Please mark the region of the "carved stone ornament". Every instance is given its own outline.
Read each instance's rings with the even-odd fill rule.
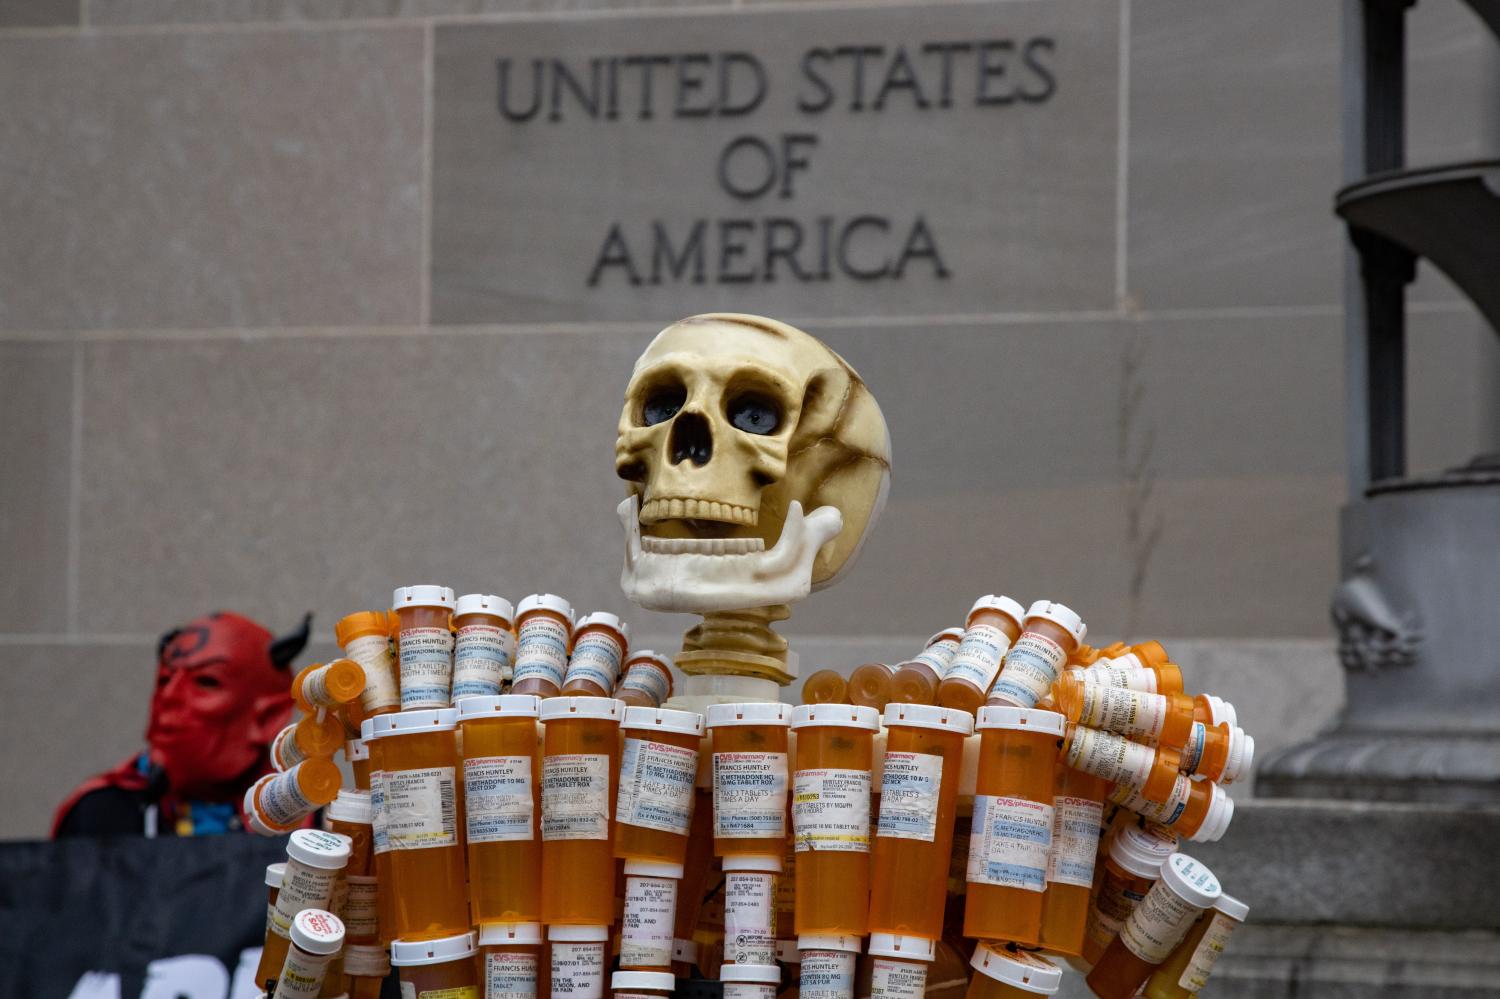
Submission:
[[[1352,572],[1335,591],[1329,612],[1339,634],[1338,653],[1344,669],[1355,672],[1371,672],[1413,665],[1422,636],[1419,618],[1415,611],[1401,611],[1375,576],[1373,559],[1366,553],[1356,559]]]
[[[682,320],[661,331],[637,361],[626,394],[616,441],[616,472],[629,483],[629,495],[618,509],[627,535],[622,586],[630,599],[651,610],[704,613],[705,623],[689,632],[678,664],[688,673],[732,673],[788,681],[784,641],[769,628],[770,622],[790,616],[786,606],[837,580],[852,563],[883,507],[889,481],[891,443],[879,405],[857,373],[823,342],[785,323],[752,315],[708,314]]]

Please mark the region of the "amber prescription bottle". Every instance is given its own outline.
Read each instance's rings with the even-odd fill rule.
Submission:
[[[1193,999],[1207,984],[1229,938],[1248,916],[1249,906],[1233,896],[1222,894],[1212,907],[1204,911],[1195,922],[1185,938],[1162,965],[1153,972],[1141,994],[1148,999]]]
[[[1103,802],[1110,786],[1100,779],[1058,763],[1054,776],[1052,837],[1048,857],[1046,887],[1043,897],[1040,946],[1049,952],[1081,957],[1103,817]]]
[[[941,937],[958,790],[965,738],[972,733],[974,720],[967,712],[928,705],[895,703],[887,707],[884,717],[887,737],[881,785],[879,813],[872,853],[872,869],[878,873],[872,883],[869,922],[870,932],[912,936],[934,941]]]
[[[351,658],[341,658],[324,665],[314,665],[300,671],[293,679],[291,693],[299,710],[310,714],[319,709],[336,709],[359,698],[366,682],[363,668]]]
[[[346,943],[343,953],[344,971],[348,982],[350,999],[379,999],[384,981],[390,973],[391,968],[388,951],[380,944],[364,944]]]
[[[342,779],[337,767],[328,757],[313,757],[296,764],[286,771],[263,776],[247,790],[243,804],[245,816],[254,818],[271,831],[263,834],[274,835],[290,830],[336,796]]]
[[[832,669],[820,669],[807,677],[803,684],[801,692],[801,700],[803,705],[824,704],[849,704],[848,683],[842,675]]]
[[[345,744],[345,758],[352,772],[356,789],[370,791],[370,754],[368,746],[362,737],[347,740]],[[365,724],[370,718],[361,723],[361,732],[365,731]]]
[[[724,963],[757,966],[774,966],[776,959],[776,888],[782,865],[781,858],[768,856],[729,856],[723,860],[724,884]]]
[[[268,865],[266,869],[264,883],[268,889],[268,901],[265,928],[266,932],[270,932],[272,916],[284,875],[286,864],[279,862]]]
[[[616,807],[615,856],[630,860],[646,860],[683,865],[692,815],[698,751],[704,728],[703,716],[694,712],[628,706],[623,713],[623,741]]]
[[[555,999],[602,999],[604,974],[608,958],[608,928],[604,925],[552,925],[548,930],[550,961],[549,975],[551,996]]]
[[[1062,971],[1055,965],[1033,954],[988,942],[979,942],[969,965],[977,972],[971,977],[965,999],[1028,999],[1032,996],[1055,994],[1061,986]]]
[[[538,994],[539,972],[544,944],[541,924],[534,922],[490,922],[480,924],[478,932],[479,957],[480,999],[536,999]]]
[[[720,970],[723,999],[776,999],[781,981],[781,969],[774,963],[766,965],[736,964],[724,964]]]
[[[923,650],[912,659],[898,666],[891,680],[891,700],[904,703],[936,704],[939,686],[960,645],[963,629],[949,628],[932,636]]]
[[[1187,855],[1175,853],[1162,866],[1160,878],[1130,914],[1116,939],[1112,942],[1086,979],[1088,986],[1102,999],[1130,999],[1156,968],[1166,961],[1204,909],[1210,908],[1222,894],[1218,880],[1207,867]]]
[[[279,770],[284,771],[307,759],[315,757],[330,758],[345,742],[344,726],[335,714],[328,713],[321,719],[310,715],[282,729],[273,740],[270,752],[272,763]]]
[[[1163,838],[1159,826],[1149,830],[1133,824],[1120,828],[1110,844],[1099,885],[1090,904],[1082,956],[1087,964],[1094,965],[1118,934],[1129,915],[1159,877],[1162,866],[1175,850],[1175,838]]]
[[[289,946],[277,979],[272,999],[317,999],[322,989],[329,967],[342,948],[345,934],[342,922],[330,912],[313,907],[296,913],[289,931]]]
[[[270,914],[270,923],[254,981],[262,983],[277,976],[287,955],[293,920],[299,912],[309,909],[326,910],[331,901],[338,876],[349,860],[351,845],[346,838],[318,830],[296,830],[290,836],[287,845],[287,858],[275,904]]]
[[[676,978],[669,972],[623,970],[614,972],[611,977],[611,990],[615,999],[671,999],[676,989]]]
[[[1065,665],[1067,659],[1086,635],[1086,626],[1078,614],[1062,604],[1046,600],[1035,602],[1027,609],[1021,635],[1006,654],[1001,671],[989,693],[988,703],[1030,708],[1046,697]]]
[[[391,849],[386,830],[386,818],[384,808],[384,772],[382,738],[384,727],[376,731],[376,718],[365,719],[361,726],[361,739],[369,756],[369,773],[372,810],[372,865],[378,884],[378,943],[386,946],[394,937],[394,903],[391,874]]]
[[[344,922],[347,940],[352,943],[378,943],[378,889],[373,867],[373,808],[369,793],[346,789],[341,791],[323,812],[329,831],[349,838],[351,845],[350,859],[343,870],[346,892],[343,906],[337,913]]]
[[[1152,693],[1182,693],[1184,689],[1180,667],[1166,659],[1156,663],[1148,663],[1135,653],[1127,653],[1121,656],[1110,658],[1101,658],[1083,670],[1085,678],[1091,681]]]
[[[986,595],[975,602],[969,613],[960,645],[943,677],[938,690],[938,703],[944,707],[966,710],[972,714],[982,706],[991,686],[1000,672],[1002,663],[1012,643],[1019,638],[1025,613],[1020,603],[1007,596]]]
[[[578,622],[573,634],[573,645],[561,691],[565,694],[608,697],[612,695],[619,681],[628,648],[629,626],[616,615],[600,611],[585,616]]]
[[[1180,755],[1177,751],[1166,747],[1154,747],[1133,741],[1123,736],[1068,723],[1062,749],[1062,758],[1067,765],[1115,784],[1141,791],[1148,801],[1162,802],[1167,799],[1178,776]]]
[[[450,708],[399,712],[374,719],[382,770],[381,789],[383,832],[388,851],[394,937],[412,942],[455,936],[469,927],[464,850],[458,835],[456,784],[458,760],[455,738],[458,710]]]
[[[895,666],[877,662],[873,662],[858,666],[851,673],[847,682],[847,693],[850,703],[873,708],[882,712],[891,698],[892,683],[896,670]]]
[[[467,594],[457,598],[453,613],[453,624],[455,631],[451,696],[455,704],[468,697],[501,695],[511,679],[515,642],[512,622],[515,613],[510,602],[498,596],[483,594]]]
[[[801,705],[792,712],[791,730],[797,733],[796,760],[793,784],[793,821],[797,855],[795,869],[797,934],[861,936],[867,931],[869,894],[870,804],[873,738],[879,727],[879,714],[870,708],[837,704]]]
[[[566,599],[552,594],[532,594],[522,600],[517,611],[517,642],[511,694],[532,694],[545,698],[557,695],[563,684],[572,632],[572,606]]]
[[[544,751],[541,782],[542,894],[542,921],[554,929],[561,925],[610,926],[614,916],[612,892],[606,887],[614,884],[612,804],[618,771],[620,702],[610,698],[555,697],[543,700],[539,715],[544,728]]]
[[[398,655],[402,711],[450,707],[453,665],[453,635],[449,627],[455,600],[451,588],[433,585],[417,585],[398,588],[394,591],[392,608],[399,621]]]
[[[531,695],[470,696],[458,702],[457,710],[462,733],[465,821],[471,916],[474,923],[525,923],[540,921],[541,861],[539,790],[535,775],[539,768],[537,719],[542,701]]]
[[[647,649],[631,653],[626,660],[621,681],[614,695],[628,706],[659,707],[671,697],[673,686],[671,670],[674,663],[670,657]]]
[[[634,860],[624,862],[625,891],[620,939],[620,967],[626,970],[649,971],[670,971],[672,961],[676,904],[684,869],[681,864]]]
[[[710,705],[706,721],[712,737],[713,809],[714,853],[723,856],[781,856],[787,836],[788,729],[792,707],[779,703],[732,703]]]
[[[423,941],[396,940],[391,943],[391,964],[398,969],[403,999],[477,999],[479,986],[475,957],[477,950],[474,932],[466,932]]]
[[[364,673],[365,683],[360,695],[361,708],[367,717],[399,710],[400,698],[396,669],[391,653],[388,635],[389,623],[384,611],[364,611],[349,615],[339,620],[335,626],[336,639],[346,656],[360,665]]]
[[[1234,802],[1216,783],[1206,780],[1193,780],[1179,773],[1164,801],[1159,803],[1150,801],[1138,790],[1117,784],[1110,792],[1110,800],[1115,803],[1196,842],[1213,842],[1222,838],[1233,818]]]
[[[870,955],[868,993],[861,990],[860,995],[868,994],[873,999],[924,999],[928,968],[934,959],[936,951],[935,939],[874,932],[870,936],[866,952]]]
[[[853,999],[856,961],[861,948],[860,935],[836,934],[800,934],[798,938],[798,959],[800,963],[800,996],[809,999]]]
[[[1194,737],[1196,725],[1200,740],[1203,727],[1222,723],[1218,706],[1225,702],[1211,695],[1156,694],[1089,682],[1086,676],[1069,676],[1060,678],[1055,686],[1058,709],[1071,721],[1086,726],[1175,748],[1187,746]]]

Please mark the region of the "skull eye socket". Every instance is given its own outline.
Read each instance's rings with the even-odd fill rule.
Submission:
[[[781,413],[779,405],[771,398],[763,394],[755,392],[746,392],[732,398],[726,407],[726,415],[732,426],[743,432],[760,435],[775,434],[781,423]]]
[[[647,395],[642,407],[640,421],[642,426],[652,426],[665,422],[673,417],[680,411],[686,400],[686,390],[681,386],[663,386],[651,390]]]

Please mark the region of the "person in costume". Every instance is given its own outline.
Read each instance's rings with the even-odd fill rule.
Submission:
[[[268,749],[275,736],[291,719],[294,704],[290,695],[291,663],[307,644],[312,616],[307,614],[299,629],[279,638],[257,622],[232,612],[220,611],[196,619],[163,635],[158,643],[156,684],[146,736],[148,748],[76,788],[56,810],[52,836],[137,835],[203,835],[242,829],[240,807],[244,792],[258,777],[272,770]]]

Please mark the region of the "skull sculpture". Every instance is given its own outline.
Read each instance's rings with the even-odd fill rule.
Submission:
[[[686,318],[661,332],[638,359],[627,392],[616,445],[616,472],[630,483],[630,495],[620,509],[628,537],[622,585],[632,600],[652,610],[714,612],[773,607],[791,602],[835,581],[854,559],[882,507],[889,479],[890,447],[885,423],[874,397],[853,369],[826,345],[798,329],[776,321],[748,315],[714,314]]]

